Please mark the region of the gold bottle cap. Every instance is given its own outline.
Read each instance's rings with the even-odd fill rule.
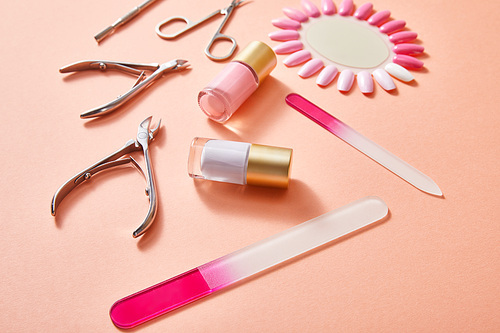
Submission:
[[[247,184],[254,185],[274,187],[287,188],[289,183],[289,176],[292,154],[292,149],[254,144],[252,144],[249,153],[247,171]]]
[[[245,63],[254,69],[258,77],[259,84],[267,77],[276,66],[277,62],[276,56],[274,52],[269,46],[262,42],[258,41],[253,41],[240,52],[233,60]]]

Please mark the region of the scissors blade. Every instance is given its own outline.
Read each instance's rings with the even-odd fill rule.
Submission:
[[[237,7],[246,0],[242,0],[238,1],[237,0],[233,0],[229,6],[220,10],[220,14],[229,16],[233,10],[233,9]]]
[[[425,192],[438,196],[442,196],[442,192],[435,182],[429,177],[377,144],[365,137],[355,130],[298,94],[289,94],[286,98],[286,103],[342,140],[369,157],[415,187]]]
[[[243,0],[237,1],[238,0],[233,0],[231,4],[233,7],[237,7],[238,6],[242,3],[246,1],[247,0]]]
[[[229,8],[233,9],[239,6],[244,2],[247,0],[243,0],[237,1],[238,0],[234,0],[230,3],[232,4],[227,8],[225,9],[229,9]]]

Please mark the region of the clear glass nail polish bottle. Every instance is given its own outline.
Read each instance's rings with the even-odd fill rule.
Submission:
[[[282,188],[287,188],[289,183],[289,177],[292,154],[293,149],[231,141],[202,138],[196,137],[191,144],[188,161],[188,173],[193,178],[202,179],[246,185],[244,184]]]
[[[260,84],[271,72],[275,68],[277,61],[274,51],[267,44],[257,41],[253,41],[236,56],[233,61],[227,64],[225,68],[198,94],[198,103],[203,112],[211,119],[218,122],[224,122],[229,119],[232,115],[257,88]]]

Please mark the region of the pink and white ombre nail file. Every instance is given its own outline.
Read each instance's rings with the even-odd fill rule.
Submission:
[[[359,133],[341,121],[298,94],[292,93],[286,97],[286,103],[342,140],[369,157],[415,187],[430,194],[438,196],[442,196],[442,192],[435,182],[429,177],[391,153]]]
[[[342,207],[283,231],[270,237],[188,271],[158,284],[117,301],[110,309],[110,318],[118,328],[131,328],[206,296],[262,271],[373,223],[382,219],[388,214],[388,208],[382,199],[375,197],[366,197]]]

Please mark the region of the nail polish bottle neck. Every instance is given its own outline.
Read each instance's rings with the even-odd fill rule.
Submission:
[[[232,61],[238,63],[239,63],[246,67],[252,74],[254,78],[257,85],[260,85],[259,78],[255,70],[248,64],[242,61],[236,60]]]

